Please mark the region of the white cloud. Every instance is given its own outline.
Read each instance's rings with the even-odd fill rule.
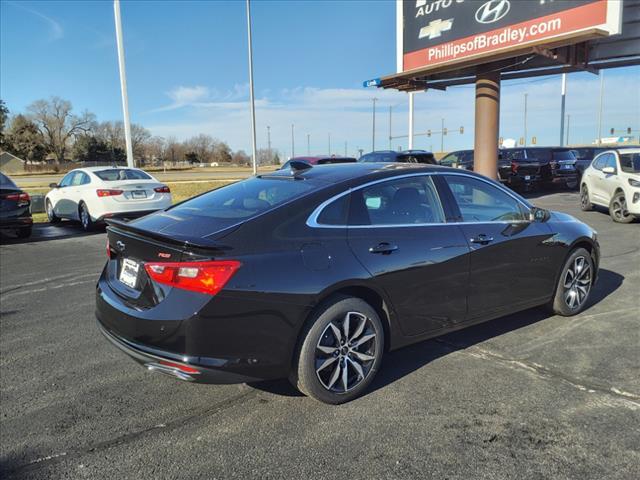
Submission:
[[[272,146],[287,155],[291,155],[291,124],[295,124],[295,154],[307,154],[307,134],[310,135],[311,153],[323,154],[328,152],[328,134],[332,137],[332,153],[344,153],[344,143],[348,142],[348,154],[355,155],[358,147],[370,152],[372,144],[372,98],[377,97],[376,134],[376,149],[389,149],[389,106],[393,108],[392,135],[406,135],[408,126],[408,94],[389,90],[301,87],[277,92],[263,91],[256,100],[257,134],[259,149],[267,145],[267,124],[271,127]],[[250,144],[250,113],[246,85],[221,94],[203,87],[182,87],[172,90],[173,105],[190,106],[180,117],[174,115],[168,120],[157,119],[155,123],[145,122],[155,135],[184,138],[201,133],[207,133],[228,142],[232,148],[249,150]],[[539,145],[557,144],[559,140],[560,78],[556,76],[503,82],[501,102],[501,135],[506,138],[518,138],[523,135],[523,112],[524,92],[528,93],[528,136],[536,136]],[[473,148],[474,87],[470,85],[443,91],[432,90],[416,95],[415,133],[440,130],[442,117],[450,133],[444,138],[444,150]],[[606,75],[603,129],[605,133],[612,127],[623,129],[640,124],[640,68]],[[571,115],[570,141],[574,143],[590,143],[597,134],[599,83],[598,77],[590,74],[569,75],[566,112]],[[435,134],[430,137],[419,135],[415,138],[414,148],[440,150],[441,137]],[[406,137],[392,140],[391,148],[407,147]],[[459,126],[465,126],[463,135],[458,132]]]
[[[60,23],[54,19],[44,14],[37,10],[28,7],[21,3],[15,2],[7,2],[10,4],[32,14],[33,15],[45,21],[49,27],[49,40],[52,41],[58,40],[64,37],[64,30]]]

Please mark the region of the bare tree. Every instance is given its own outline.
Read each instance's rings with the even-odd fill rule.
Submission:
[[[46,148],[54,155],[58,163],[64,161],[66,152],[72,138],[78,134],[88,132],[91,128],[94,122],[95,116],[87,111],[78,116],[72,113],[72,104],[67,100],[62,99],[59,97],[52,97],[48,100],[37,100],[27,107],[31,119],[37,126],[44,139]]]
[[[189,139],[185,143],[188,151],[194,153],[196,156],[198,161],[202,163],[210,163],[214,147],[214,139],[210,135],[204,134],[200,134]]]

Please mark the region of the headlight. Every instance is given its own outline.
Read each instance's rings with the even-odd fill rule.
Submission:
[[[633,187],[637,187],[640,188],[640,181],[630,178],[628,180],[629,184]]]

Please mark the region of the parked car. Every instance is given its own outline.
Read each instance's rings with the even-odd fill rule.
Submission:
[[[588,212],[596,205],[607,207],[613,220],[620,223],[630,223],[635,219],[640,218],[640,148],[632,149],[609,150],[599,154],[585,171],[582,177],[580,190],[581,194],[581,209]]]
[[[109,257],[96,288],[96,314],[99,327],[111,342],[149,369],[189,381],[223,383],[289,378],[301,391],[321,401],[334,404],[346,402],[362,394],[380,368],[384,352],[494,318],[543,304],[559,315],[573,316],[585,307],[598,270],[599,248],[595,231],[567,214],[540,209],[501,185],[473,172],[436,166],[361,162],[347,165],[328,165],[263,174],[207,193],[146,217],[129,222],[109,221],[107,253]]]
[[[54,224],[64,218],[80,221],[84,230],[90,230],[95,223],[102,222],[108,218],[136,218],[171,206],[171,194],[168,186],[161,183],[145,171],[133,168],[105,167],[92,167],[73,170],[63,177],[59,184],[50,184],[52,190],[45,196],[45,206],[49,221]]]
[[[568,148],[538,147],[525,147],[523,148],[512,148],[502,149],[502,156],[505,161],[499,168],[500,176],[508,186],[517,189],[529,190],[538,187],[547,188],[558,185],[573,188],[578,187],[578,173],[576,169],[576,158],[574,152]]]
[[[474,150],[458,150],[460,151],[455,151],[448,154],[440,160],[439,164],[444,166],[463,169],[473,171],[474,169]],[[503,183],[506,183],[506,179],[502,178],[501,174],[504,172],[504,167],[510,167],[510,161],[505,160],[503,157],[502,152],[498,152],[498,180]]]
[[[330,156],[305,156],[301,157],[296,157],[292,158],[282,165],[281,169],[289,169],[292,162],[301,162],[305,163],[309,165],[318,165],[340,163],[354,163],[358,160],[352,157]]]
[[[365,154],[359,158],[358,162],[393,162],[410,163],[433,164],[438,164],[433,153],[423,150],[411,150],[399,151],[385,150],[383,151],[376,151]]]
[[[640,146],[630,146],[604,147],[582,147],[572,148],[572,150],[577,159],[576,164],[576,168],[579,180],[580,180],[585,171],[591,164],[594,158],[599,154],[613,148],[617,149],[618,151],[633,148],[640,148]]]
[[[0,229],[13,231],[20,238],[27,238],[31,235],[33,222],[30,209],[31,201],[29,194],[20,189],[10,178],[2,173],[0,173]]]

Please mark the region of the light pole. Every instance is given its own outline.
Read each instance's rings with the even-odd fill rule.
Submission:
[[[252,43],[251,21],[250,4],[250,0],[246,0],[247,23],[248,43],[249,78],[251,113],[252,148],[253,166],[253,174],[257,175],[257,159],[256,136],[255,102],[254,97],[253,72]]]
[[[310,156],[310,134],[307,134],[307,155]]]
[[[527,105],[528,95],[526,92],[524,95],[524,145],[526,148],[527,144]]]
[[[328,133],[328,147],[329,151],[328,154],[330,157],[331,153],[331,133]]]
[[[568,114],[567,117],[566,137],[566,141],[565,145],[568,146],[569,146],[569,138],[570,120],[570,114]]]
[[[392,106],[389,106],[389,150],[392,150]]]
[[[270,126],[267,126],[268,145],[268,154],[269,162],[272,162],[271,145],[270,130]]]
[[[604,80],[604,70],[599,70],[600,80],[600,97],[599,104],[598,127],[598,138],[597,143],[600,144],[602,143],[602,120],[603,114]]]
[[[444,118],[441,118],[441,146],[440,153],[443,153],[444,151],[444,141],[445,129],[444,124],[445,126],[445,122]]]
[[[292,124],[291,127],[291,142],[292,158],[295,157],[295,153],[294,134],[294,124]]]
[[[114,0],[114,9],[116,36],[119,67],[124,123],[127,160],[127,165],[131,168],[135,167],[135,163],[133,155],[132,144],[130,120],[127,89],[124,50],[122,28],[121,23],[120,4],[119,0]]]
[[[415,92],[409,92],[409,121],[408,144],[408,149],[411,150],[413,149],[414,127],[414,96]]]
[[[562,76],[561,99],[561,114],[560,137],[560,145],[563,146],[564,139],[565,121],[565,112],[566,96],[566,92],[567,74],[563,72]]]
[[[344,146],[344,155],[346,158],[347,154],[348,146],[347,141],[345,141]]]
[[[374,97],[372,100],[373,104],[372,117],[372,151],[375,151],[375,135],[376,131],[375,127],[376,113],[376,102],[378,99]]]

